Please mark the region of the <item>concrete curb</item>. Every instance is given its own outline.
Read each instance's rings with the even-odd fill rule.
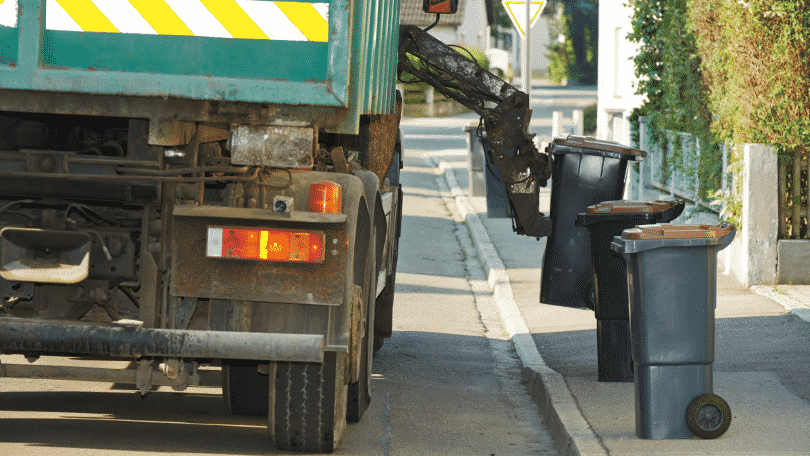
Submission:
[[[810,308],[805,306],[791,298],[780,294],[771,287],[767,286],[760,285],[756,286],[751,286],[750,290],[760,295],[770,299],[778,303],[788,311],[795,315],[803,321],[810,323]]]
[[[480,260],[488,278],[488,283],[503,324],[513,343],[523,365],[523,379],[532,398],[538,405],[560,456],[608,456],[608,451],[588,424],[563,376],[546,365],[538,350],[515,301],[506,269],[483,224],[464,193],[460,189],[450,166],[434,157],[424,157],[427,167],[434,167],[444,176],[449,192],[454,199],[458,210],[469,230]]]

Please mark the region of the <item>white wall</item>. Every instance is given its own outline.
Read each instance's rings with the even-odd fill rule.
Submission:
[[[468,46],[475,47],[481,50],[486,50],[487,18],[484,0],[466,0],[464,16],[461,26],[458,29],[458,36],[455,42]]]
[[[631,20],[632,8],[624,5],[627,0],[600,0],[599,5],[599,41],[598,74],[597,138],[629,142],[626,121],[634,108],[639,107],[643,102],[643,97],[635,95],[637,79],[634,75],[634,65],[631,59],[637,52],[637,45],[627,40],[627,36],[632,30]]]
[[[428,34],[432,36],[440,41],[444,43],[451,44],[458,44],[457,37],[458,33],[455,27],[451,26],[442,26],[441,21],[438,25],[428,31]]]

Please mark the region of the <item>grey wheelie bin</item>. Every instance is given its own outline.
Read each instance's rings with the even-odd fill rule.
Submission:
[[[728,246],[735,236],[734,225],[723,223],[719,225],[672,225],[666,224],[644,225],[622,231],[622,235],[614,237],[611,248],[623,256],[627,264],[632,357],[634,362],[636,435],[645,439],[686,439],[696,435],[703,438],[717,438],[727,430],[731,420],[730,408],[725,401],[712,393],[712,366],[714,355],[714,316],[716,301],[716,253]]]
[[[590,206],[582,213],[578,214],[575,225],[587,227],[590,237],[593,285],[593,306],[597,323],[598,380],[602,382],[633,382],[633,374],[630,344],[628,295],[627,290],[627,270],[624,259],[610,248],[613,237],[621,235],[623,230],[639,225],[670,222],[681,214],[685,205],[684,199],[670,201],[660,201],[642,202],[626,200],[608,201]]]
[[[478,135],[479,127],[479,122],[475,122],[463,128],[466,135],[468,150],[468,167],[469,195],[475,197],[485,196],[486,193],[484,180],[485,166],[484,148],[482,140]]]
[[[487,159],[490,155],[492,148],[486,138],[486,134],[482,136],[481,142],[483,146],[485,159],[484,162],[484,179],[486,195],[487,211],[487,217],[492,218],[511,218],[510,200],[506,189],[506,185],[497,167],[489,163]]]
[[[492,218],[510,218],[510,205],[506,187],[497,168],[488,164],[487,157],[492,148],[487,140],[486,134],[477,121],[463,128],[467,135],[468,153],[468,168],[470,196],[485,196],[487,205],[487,217]]]
[[[549,147],[554,159],[551,194],[550,217],[553,221],[553,227],[546,244],[541,279],[540,302],[570,307],[591,307],[592,280],[591,271],[591,248],[587,228],[575,226],[577,215],[589,206],[600,202],[621,199],[624,188],[626,170],[628,161],[641,161],[647,153],[615,142],[598,140],[594,138],[575,136],[555,138]]]

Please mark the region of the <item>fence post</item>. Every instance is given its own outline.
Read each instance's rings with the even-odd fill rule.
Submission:
[[[554,111],[552,115],[552,139],[562,134],[562,111]]]
[[[694,182],[695,188],[694,195],[694,199],[696,206],[700,201],[700,165],[701,147],[699,138],[693,136],[694,140],[694,147],[695,153],[693,158],[695,159],[694,166],[695,171],[694,174]]]
[[[673,166],[670,170],[669,189],[670,187],[670,196],[674,199],[676,171]],[[674,148],[673,144],[674,136],[671,131],[667,131],[668,145],[668,156],[671,162],[674,152]]]
[[[791,213],[792,237],[798,240],[799,236],[799,229],[801,221],[801,173],[801,160],[797,153],[793,155],[793,178],[792,193],[793,205]]]
[[[652,168],[653,152],[649,147],[648,126],[648,120],[646,116],[639,116],[639,149],[647,152],[647,157],[643,160],[639,166],[639,200],[642,200],[643,192],[652,181],[651,175],[649,176],[649,180],[647,180],[648,174],[652,172]]]
[[[435,114],[434,99],[434,87],[430,86],[426,88],[425,97],[425,102],[427,106],[427,115],[432,118]]]
[[[573,127],[574,135],[580,136],[584,135],[584,111],[575,109],[572,116],[573,118]]]
[[[725,212],[727,206],[726,199],[726,194],[728,186],[728,148],[725,143],[721,143],[720,146],[722,154],[721,183],[721,215]],[[727,248],[723,250],[724,254],[724,262],[723,273],[726,275],[730,275],[731,269],[731,256],[732,248]],[[730,191],[728,195],[732,195]]]

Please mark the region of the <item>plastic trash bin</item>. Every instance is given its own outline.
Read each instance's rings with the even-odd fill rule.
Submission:
[[[627,161],[641,161],[647,152],[624,146],[618,143],[577,136],[568,136],[563,138],[555,138],[549,147],[554,159],[552,180],[550,216],[554,224],[546,245],[541,278],[540,303],[574,307],[590,307],[592,286],[590,241],[587,228],[575,226],[577,215],[589,206],[600,202],[621,199],[624,188]]]
[[[484,153],[484,178],[486,195],[487,211],[488,218],[511,218],[511,213],[509,197],[502,177],[497,167],[493,164],[488,163],[487,158],[491,152],[492,148],[486,138],[486,134],[482,136],[481,141]]]
[[[681,214],[685,205],[684,199],[671,201],[660,201],[642,202],[626,200],[609,201],[590,206],[582,213],[578,214],[575,224],[587,228],[590,236],[592,267],[594,308],[597,325],[598,381],[603,382],[633,382],[633,374],[630,344],[628,295],[627,290],[627,269],[623,257],[610,249],[614,236],[620,236],[623,230],[640,225],[671,222]]]
[[[485,170],[484,165],[484,148],[482,143],[477,134],[480,122],[476,122],[464,127],[464,130],[467,135],[468,155],[468,166],[469,192],[470,196],[476,197],[485,196],[486,193],[484,179],[484,174]]]
[[[703,438],[717,438],[727,430],[732,418],[727,402],[712,393],[712,366],[714,355],[714,313],[716,301],[716,257],[718,252],[730,244],[736,232],[733,225],[723,223],[719,225],[672,225],[666,224],[644,225],[623,231],[621,236],[614,237],[611,248],[622,255],[627,263],[632,357],[634,362],[636,435],[644,439],[686,439],[696,435]]]

